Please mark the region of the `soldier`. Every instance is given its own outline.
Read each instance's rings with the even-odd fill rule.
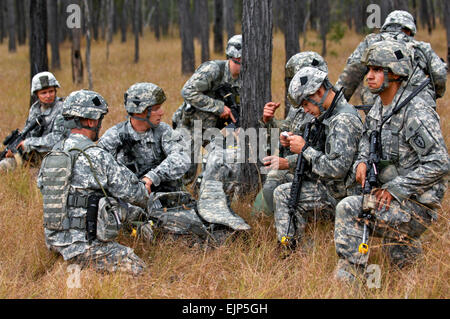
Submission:
[[[254,205],[254,210],[261,210],[268,215],[272,215],[274,211],[273,202],[273,192],[277,186],[285,183],[292,182],[293,175],[289,172],[289,167],[295,167],[297,158],[297,154],[292,154],[283,144],[280,151],[280,156],[271,155],[263,159],[270,170],[266,177],[262,190],[258,195]],[[270,132],[272,128],[278,128],[282,131],[290,132],[296,135],[302,135],[305,124],[311,121],[314,117],[306,112],[300,107],[291,107],[285,120],[277,120],[273,118],[276,110],[281,103],[269,102],[264,106],[263,120],[259,123]],[[288,86],[296,73],[303,67],[314,67],[328,73],[328,69],[326,61],[318,53],[311,51],[297,53],[288,60],[286,67],[286,82]]]
[[[60,85],[53,74],[49,72],[42,72],[37,74],[32,78],[31,89],[31,94],[37,96],[37,101],[31,106],[25,127],[34,122],[39,116],[43,117],[41,124],[34,128],[18,146],[17,148],[24,154],[24,158],[38,165],[45,153],[50,151],[57,142],[62,139],[65,133],[64,120],[61,114],[62,112],[63,98],[57,97],[57,88],[60,88]],[[20,157],[15,157],[13,153],[9,149],[4,158],[0,163],[0,170],[14,170],[17,166],[16,159],[20,161]]]
[[[391,40],[400,41],[414,50],[413,58],[413,66],[414,74],[411,79],[410,84],[413,88],[419,86],[426,76],[430,77],[431,82],[427,88],[420,93],[421,97],[431,106],[436,109],[436,99],[443,96],[446,89],[447,67],[446,63],[434,52],[429,43],[418,41],[413,38],[416,33],[416,27],[413,16],[407,11],[397,10],[390,13],[387,17],[381,29],[381,33],[373,33],[368,35],[358,46],[348,59],[347,64],[339,78],[336,84],[337,88],[344,87],[344,94],[348,101],[357,88],[362,82],[368,70],[361,61],[362,55],[369,46],[374,43],[385,40]],[[365,112],[367,113],[376,98],[376,94],[369,91],[367,87],[363,86],[361,92],[361,96],[362,104],[367,106]]]
[[[194,149],[197,144],[192,141],[200,136],[194,136],[194,121],[201,121],[202,135],[205,130],[209,128],[216,128],[224,121],[231,123],[236,121],[235,116],[232,114],[231,105],[226,105],[218,93],[225,85],[230,87],[230,90],[237,99],[236,103],[239,104],[239,93],[241,86],[241,81],[239,76],[241,67],[242,35],[235,35],[229,39],[226,50],[226,54],[227,60],[216,60],[206,62],[200,65],[192,76],[185,84],[181,92],[184,102],[174,114],[172,119],[174,127],[179,128],[185,128],[190,134],[191,138],[191,165],[189,170],[185,175],[183,183],[186,185],[192,182],[195,178],[197,167],[196,160],[200,153],[200,148]],[[203,141],[203,146],[207,145],[210,141]]]
[[[179,191],[181,186],[180,180],[189,168],[190,159],[181,136],[178,131],[173,130],[169,125],[160,121],[164,113],[162,105],[166,99],[164,91],[158,86],[152,83],[135,83],[126,91],[124,105],[129,117],[127,121],[122,122],[108,129],[100,139],[98,145],[112,154],[118,162],[126,166],[145,182],[148,191]]]
[[[362,121],[356,109],[346,101],[342,95],[335,91],[328,78],[328,74],[316,68],[305,67],[298,71],[291,82],[289,89],[289,96],[293,107],[303,107],[304,111],[314,116],[317,120],[314,129],[317,134],[317,143],[313,142],[313,137],[306,142],[302,136],[292,135],[282,141],[292,152],[297,154],[301,152],[304,159],[310,168],[302,177],[302,183],[298,200],[295,206],[294,216],[290,216],[289,203],[292,183],[282,184],[275,189],[274,194],[275,213],[274,213],[277,237],[281,243],[289,248],[295,248],[296,244],[304,238],[306,225],[311,219],[333,219],[335,206],[340,199],[346,196],[346,187],[352,185],[353,179],[349,170],[355,158],[359,140],[362,130]],[[290,165],[291,169],[296,167]]]
[[[427,103],[420,94],[414,96],[406,85],[406,79],[411,75],[413,68],[410,58],[411,53],[402,42],[383,41],[372,44],[362,57],[362,61],[369,70],[367,76],[369,88],[378,94],[374,105],[366,117],[363,134],[358,149],[358,156],[352,168],[356,173],[356,179],[362,186],[373,185],[371,179],[366,178],[366,172],[379,161],[378,168],[371,171],[378,174],[376,182],[378,186],[372,189],[372,193],[364,196],[351,196],[342,200],[336,207],[335,234],[335,246],[339,259],[335,274],[335,278],[348,282],[353,282],[359,273],[363,273],[368,261],[367,240],[369,235],[383,238],[383,249],[388,255],[392,263],[400,268],[414,261],[421,253],[420,237],[437,217],[436,211],[440,206],[447,187],[447,179],[449,168],[448,152],[440,128],[440,118],[433,108],[426,107]],[[394,108],[411,96],[410,101],[395,113]],[[371,183],[366,185],[366,180]]]
[[[145,184],[123,165],[117,163],[110,153],[95,145],[103,119],[108,110],[107,102],[96,92],[82,90],[71,93],[64,102],[63,114],[71,131],[69,136],[55,145],[53,149],[44,159],[38,177],[38,186],[43,194],[44,210],[44,231],[46,244],[49,249],[62,255],[64,260],[84,266],[93,265],[98,271],[124,271],[134,274],[141,274],[145,267],[144,262],[136,256],[133,250],[114,241],[122,223],[138,219],[139,211],[128,211],[117,201],[122,201],[145,208],[149,197]]]

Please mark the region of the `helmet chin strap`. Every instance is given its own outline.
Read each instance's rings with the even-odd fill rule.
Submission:
[[[331,89],[329,88],[327,88],[325,92],[320,101],[321,102],[317,102],[312,99],[308,97],[305,97],[305,100],[317,106],[319,109],[322,115],[325,111],[323,104],[325,101]]]
[[[388,75],[389,71],[388,69],[384,68],[383,71],[384,75],[384,79],[382,84],[379,88],[375,89],[368,88],[372,94],[378,94],[384,91],[389,86],[389,82],[402,82],[403,80],[402,78],[394,79],[389,79]]]
[[[154,124],[150,121],[151,111],[151,107],[149,107],[148,110],[147,114],[145,118],[138,117],[129,113],[129,116],[134,119],[148,123],[151,129],[154,129],[158,127],[160,125],[156,125]]]
[[[77,124],[77,126],[88,130],[93,131],[96,133],[93,139],[91,139],[95,142],[98,141],[99,137],[99,133],[102,123],[102,121],[104,117],[104,115],[102,115],[98,121],[98,122],[97,126],[93,127],[88,126],[81,124],[81,122],[79,118],[74,119]]]

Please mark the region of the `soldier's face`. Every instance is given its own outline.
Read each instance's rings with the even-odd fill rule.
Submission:
[[[164,115],[164,111],[161,104],[157,105],[152,106],[151,110],[150,119],[149,119],[151,123],[155,125],[159,125],[161,122],[162,116]]]
[[[232,75],[233,78],[237,78],[239,76],[241,68],[241,58],[234,58],[229,60],[230,71]],[[237,63],[233,60],[235,60],[239,63]]]
[[[43,89],[36,92],[37,98],[38,96],[39,101],[45,104],[50,104],[54,102],[56,95],[56,90],[54,87],[50,87],[50,88]]]
[[[321,113],[319,107],[316,105],[306,100],[303,100],[301,105],[306,113],[308,113],[316,117],[316,118],[320,116]],[[313,100],[317,102],[320,102],[321,97],[320,97],[318,92],[317,92],[313,95],[309,96],[309,99]]]
[[[369,66],[369,71],[366,77],[367,80],[367,84],[370,89],[377,89],[381,87],[384,81],[384,72],[383,68],[379,67]]]

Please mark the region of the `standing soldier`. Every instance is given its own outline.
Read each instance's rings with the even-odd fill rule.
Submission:
[[[333,218],[335,206],[340,199],[346,196],[346,187],[352,184],[353,180],[349,170],[355,158],[360,136],[362,131],[362,121],[356,109],[346,101],[344,97],[336,92],[328,79],[328,74],[316,68],[304,67],[294,76],[289,88],[289,96],[293,107],[303,107],[304,111],[312,115],[316,118],[312,136],[305,141],[302,136],[292,135],[288,137],[282,137],[281,142],[290,148],[291,152],[301,155],[309,167],[301,177],[301,185],[297,202],[291,205],[296,209],[290,210],[291,189],[294,183],[289,183],[278,186],[274,191],[275,221],[278,241],[289,248],[295,248],[296,243],[304,238],[306,225],[311,220],[316,218],[325,219]]]
[[[31,89],[31,94],[36,95],[38,100],[31,106],[25,126],[26,127],[37,120],[40,124],[28,133],[25,138],[16,148],[23,153],[26,160],[30,160],[35,163],[39,163],[45,153],[50,151],[57,142],[62,139],[65,132],[64,120],[61,114],[62,112],[63,99],[56,96],[57,90],[60,86],[54,75],[49,72],[42,72],[37,74],[32,78]],[[16,159],[20,161],[20,157],[15,157],[12,151],[8,150],[4,159],[0,161],[0,170],[12,170],[16,168],[17,164]]]
[[[82,90],[71,93],[64,103],[63,115],[67,121],[67,125],[71,130],[69,137],[57,143],[53,149],[44,159],[38,177],[38,186],[43,194],[44,210],[44,231],[46,244],[49,249],[62,255],[65,260],[85,266],[90,264],[100,271],[124,271],[139,275],[145,268],[144,262],[136,256],[133,250],[114,241],[122,223],[140,218],[134,212],[129,213],[119,204],[118,200],[145,208],[149,197],[146,187],[133,173],[124,166],[117,163],[112,155],[96,145],[103,118],[108,111],[107,102],[96,92]]]
[[[202,135],[205,130],[209,128],[223,127],[223,121],[231,123],[236,121],[236,110],[232,113],[231,105],[226,105],[223,100],[222,92],[225,87],[235,98],[235,103],[239,105],[239,96],[241,85],[241,81],[239,76],[241,67],[242,39],[242,35],[235,35],[229,39],[226,50],[226,54],[227,60],[216,60],[206,62],[200,65],[192,76],[185,84],[181,92],[184,102],[174,114],[172,119],[174,127],[186,129],[190,133],[191,139],[191,165],[188,172],[185,174],[183,182],[186,185],[192,182],[195,178],[197,170],[197,158],[200,153],[200,148],[194,149],[194,138],[203,138],[197,134],[194,136],[194,121],[201,121]],[[203,141],[203,147],[210,142],[208,141]]]
[[[364,271],[368,261],[368,235],[383,238],[383,248],[390,258],[391,262],[401,268],[415,260],[421,253],[420,237],[437,217],[436,211],[440,206],[447,187],[447,179],[449,168],[448,152],[441,132],[439,115],[433,109],[427,106],[427,102],[422,98],[423,94],[412,94],[405,82],[412,73],[411,53],[402,42],[383,41],[372,44],[362,57],[362,61],[369,70],[367,76],[369,89],[379,91],[374,105],[366,117],[363,133],[358,151],[358,156],[353,166],[357,180],[365,189],[365,196],[351,196],[342,200],[336,207],[335,236],[335,246],[339,259],[335,274],[337,279],[349,282],[354,281],[358,273]]]
[[[444,94],[446,89],[447,69],[446,63],[434,52],[429,43],[418,41],[413,38],[416,33],[416,27],[413,16],[407,11],[397,10],[390,13],[387,17],[381,29],[381,33],[373,33],[368,35],[358,46],[348,59],[347,64],[339,78],[336,84],[337,88],[343,87],[345,96],[349,101],[357,88],[362,82],[367,72],[367,67],[362,63],[361,59],[365,51],[371,44],[385,40],[393,40],[402,42],[413,50],[413,67],[414,73],[411,79],[410,84],[413,88],[419,86],[423,80],[428,76],[431,80],[429,86],[419,94],[431,107],[436,108],[436,99],[441,98]],[[376,93],[371,92],[367,87],[363,86],[361,92],[361,96],[362,104],[367,106],[366,111],[372,106],[376,97]]]

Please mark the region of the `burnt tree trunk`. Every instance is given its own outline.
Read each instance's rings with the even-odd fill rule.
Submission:
[[[15,1],[13,0],[7,0],[7,7],[8,29],[8,33],[9,41],[8,48],[9,52],[16,52],[16,18],[15,5]]]
[[[241,88],[241,130],[245,131],[249,136],[248,140],[241,135],[240,143],[241,147],[246,152],[244,158],[246,163],[242,163],[239,178],[242,187],[240,191],[240,195],[246,195],[256,192],[261,183],[259,171],[261,164],[258,159],[261,151],[258,140],[258,130],[259,126],[258,121],[262,116],[264,104],[271,99],[272,45],[272,33],[273,29],[272,10],[272,0],[243,0],[243,7],[242,30],[243,37],[242,64],[241,74],[242,82],[246,84]],[[250,136],[253,129],[256,136],[256,143]]]
[[[205,62],[210,59],[209,40],[209,23],[208,4],[207,0],[196,0],[198,11],[198,16],[196,17],[201,23],[197,24],[201,45],[201,62]]]
[[[121,42],[124,43],[125,43],[127,39],[127,35],[128,15],[128,4],[129,6],[128,0],[122,0],[121,4],[122,4],[120,11],[120,20],[121,38]]]
[[[48,28],[48,32],[49,40],[51,47],[51,65],[52,69],[61,69],[60,55],[59,48],[59,43],[58,10],[58,1],[51,0],[47,0]]]
[[[330,0],[321,0],[320,3],[321,9],[319,14],[320,28],[320,34],[322,42],[322,56],[325,57],[327,53],[327,35],[329,31],[330,26],[329,22],[330,18]]]
[[[3,39],[4,39],[6,35],[5,29],[4,25],[5,26],[4,4],[4,0],[0,0],[0,44],[3,44]]]
[[[224,51],[223,38],[223,0],[214,0],[214,24],[213,28],[214,38],[214,52],[217,53],[223,53]]]
[[[83,0],[84,10],[85,20],[84,18],[85,23],[86,37],[86,54],[85,52],[86,65],[88,74],[88,78],[89,90],[93,90],[93,84],[91,66],[91,61],[90,57],[91,51],[91,24],[90,15],[91,17],[90,10],[88,0]]]
[[[23,0],[21,1],[16,1],[16,10],[17,16],[16,14],[17,20],[16,18],[17,30],[17,34],[18,44],[23,46],[26,42],[26,38],[27,34],[26,30],[26,26],[25,15],[26,17],[25,1]]]
[[[82,28],[71,28],[72,42],[71,59],[72,73],[72,77],[73,83],[81,84],[83,80],[83,64],[81,50],[81,44]],[[74,4],[80,5],[80,0],[75,0],[77,1],[73,1]]]
[[[39,72],[48,71],[47,38],[47,15],[46,0],[31,0],[29,9],[30,19],[30,39],[29,43],[30,53],[30,83],[33,76]],[[34,94],[31,98],[31,105],[34,101]]]
[[[445,26],[446,30],[447,44],[447,64],[449,64],[450,66],[450,2],[446,0],[443,0],[444,21]]]
[[[234,0],[224,0],[224,5],[225,21],[225,25],[228,39],[230,39],[234,34],[235,36],[235,23],[234,4]]]
[[[135,48],[134,63],[138,63],[139,61],[139,25],[140,21],[139,19],[140,11],[139,13],[140,8],[139,3],[140,5],[140,0],[134,0],[133,9],[133,29],[135,41]]]
[[[195,68],[195,55],[193,37],[193,31],[191,15],[190,2],[189,0],[179,0],[178,2],[180,30],[180,34],[182,46],[182,59],[181,63],[182,67],[182,74],[190,74],[194,72]]]
[[[282,29],[284,34],[285,42],[285,53],[286,51],[285,62],[287,62],[294,55],[300,51],[299,38],[299,31],[300,29],[298,16],[299,12],[298,8],[299,0],[283,0],[282,4],[283,20],[285,23]],[[285,117],[289,112],[290,108],[290,104],[287,97],[289,85],[290,83],[285,75]]]

